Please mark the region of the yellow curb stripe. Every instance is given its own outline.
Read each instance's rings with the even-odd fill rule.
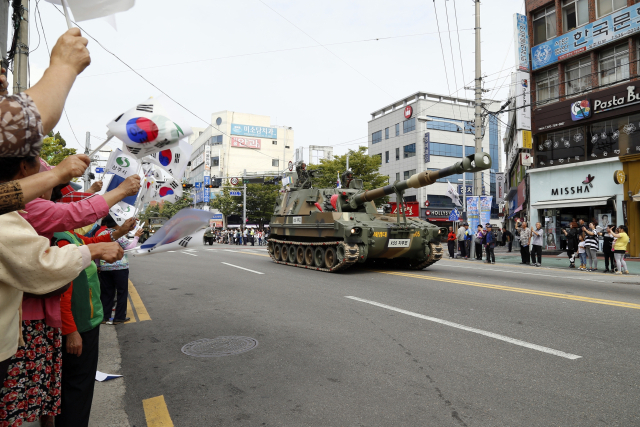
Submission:
[[[136,312],[138,318],[140,322],[148,320],[152,320],[151,319],[148,312],[141,299],[139,294],[131,281],[129,279],[129,295]]]
[[[136,322],[136,316],[135,312],[132,307],[131,302],[130,295],[127,299],[127,313],[129,313],[130,320],[124,323],[132,323]]]
[[[172,421],[163,396],[160,396],[143,400],[143,406],[148,427],[173,427],[174,425]]]
[[[570,295],[551,292],[532,290],[533,289],[520,288],[489,284],[444,278],[409,273],[386,271],[374,271],[377,273],[386,274],[419,279],[459,284],[470,286],[521,293],[570,300],[621,307],[625,308],[640,309],[640,304],[631,303],[620,301],[602,299],[587,297],[576,295]]]

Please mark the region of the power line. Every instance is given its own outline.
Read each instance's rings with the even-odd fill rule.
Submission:
[[[262,0],[259,0],[262,4],[271,10],[307,36],[330,53],[357,73],[359,74],[367,80],[372,84],[392,98],[396,98],[389,93],[370,79],[365,75],[352,66],[340,57],[318,41],[313,37],[292,22],[270,6]]]
[[[463,59],[462,61],[461,49],[460,36],[459,31],[463,31],[459,29],[458,24],[457,13],[457,9],[455,3],[455,1],[453,1],[454,8],[454,12],[456,24],[456,30],[458,43],[458,47],[462,72],[463,82],[464,84],[465,79],[464,74]],[[446,8],[446,4],[445,2],[445,6]]]
[[[317,45],[305,46],[299,47],[278,49],[265,51],[239,54],[203,59],[164,64],[146,67],[136,68],[137,71],[152,69],[193,64],[224,59],[228,59],[267,54],[299,50],[319,48],[323,46]],[[433,35],[438,33],[436,32],[428,32],[424,33],[420,33],[405,35],[381,37],[359,40],[338,42],[325,44],[324,46],[331,46],[379,41],[401,38],[414,37],[426,35]],[[83,76],[78,77],[80,78],[86,78],[125,73],[131,70],[123,70],[106,73],[94,74]],[[459,31],[471,31],[474,29],[463,29]]]
[[[450,51],[452,59],[452,69],[453,67],[455,85],[457,85],[457,75],[455,67],[455,63],[452,45],[450,27],[449,19],[448,14],[448,9],[446,5],[446,0],[445,2],[445,11],[447,19],[446,18],[447,24],[448,36],[450,48]],[[434,10],[435,8],[435,0],[434,1]],[[463,81],[464,83],[464,79],[463,77]]]
[[[441,52],[443,60],[443,65],[445,73],[445,76],[447,84],[447,89],[449,93],[449,96],[451,96],[451,91],[446,68],[446,62],[440,32],[439,23],[437,14],[437,10],[435,0],[433,2],[433,3],[435,14],[438,31],[439,40],[440,44]],[[455,67],[454,70],[455,72]]]

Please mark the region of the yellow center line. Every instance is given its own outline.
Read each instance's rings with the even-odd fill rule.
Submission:
[[[165,402],[164,396],[163,395],[143,400],[143,406],[148,427],[173,427],[174,425],[172,421]]]
[[[376,273],[387,274],[405,277],[459,284],[470,286],[506,291],[522,293],[541,296],[571,300],[598,304],[622,307],[627,308],[640,309],[640,304],[631,303],[620,301],[602,299],[587,297],[576,295],[572,295],[521,288],[498,285],[489,284],[467,281],[430,276],[412,273],[408,273],[388,271],[375,271]]]
[[[148,320],[152,320],[151,319],[148,312],[141,299],[139,294],[131,281],[129,279],[129,295],[136,312],[138,319],[140,322]]]

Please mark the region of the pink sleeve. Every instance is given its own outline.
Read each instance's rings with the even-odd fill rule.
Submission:
[[[138,236],[135,236],[131,241],[129,245],[127,245],[124,249],[126,250],[135,248],[138,242],[139,238]]]
[[[103,197],[98,195],[81,201],[67,204],[61,203],[56,203],[39,198],[34,200],[26,205],[24,211],[23,216],[39,234],[62,232],[85,226],[95,222],[109,213],[109,207]]]

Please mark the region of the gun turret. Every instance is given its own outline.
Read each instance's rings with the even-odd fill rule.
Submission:
[[[452,175],[464,173],[472,173],[486,170],[491,168],[492,162],[490,155],[484,152],[480,152],[466,157],[453,165],[439,170],[431,171],[423,171],[415,174],[406,180],[398,181],[393,184],[360,193],[356,195],[351,199],[350,204],[351,208],[355,209],[366,202],[381,198],[391,194],[404,192],[407,188],[419,188],[431,185],[439,179],[447,177]]]

